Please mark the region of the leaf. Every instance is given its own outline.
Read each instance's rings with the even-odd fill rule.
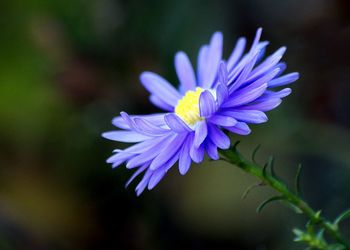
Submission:
[[[231,148],[235,150],[236,150],[237,147],[240,143],[239,139],[238,141],[237,141],[233,144]]]
[[[257,208],[256,211],[258,213],[260,213],[265,206],[271,202],[276,201],[283,200],[286,198],[283,196],[275,196],[273,197],[272,197],[263,201]]]
[[[274,156],[270,156],[268,162],[268,167],[270,168],[271,174],[273,177],[277,177],[276,176],[274,169],[274,163],[275,159],[274,161]]]
[[[252,154],[252,159],[253,163],[257,164],[257,163],[255,159],[255,157],[257,153],[261,147],[261,144],[257,145],[257,146],[254,150]]]
[[[264,184],[263,182],[257,182],[259,183],[255,183],[251,185],[248,187],[247,188],[242,195],[241,199],[245,199],[247,197],[250,192],[251,191],[255,188],[265,185]]]
[[[300,178],[301,174],[302,166],[303,165],[299,164],[297,170],[294,183],[295,187],[295,191],[297,196],[301,195],[300,194]]]
[[[350,209],[347,210],[342,213],[335,219],[334,224],[337,225],[342,221],[349,218],[350,216]]]
[[[266,170],[268,166],[268,165],[266,162],[263,167],[262,173],[263,171],[263,176],[266,177]]]

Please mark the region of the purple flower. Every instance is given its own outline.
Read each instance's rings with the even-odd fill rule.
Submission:
[[[187,55],[183,52],[178,52],[175,56],[175,67],[180,83],[179,90],[175,89],[169,82],[157,74],[149,72],[143,72],[140,77],[142,84],[150,93],[150,101],[156,106],[166,111],[165,113],[146,115],[129,115],[122,111],[120,116],[113,119],[112,123],[121,130],[103,133],[103,137],[111,140],[135,144],[123,150],[118,149],[114,150],[114,154],[106,161],[116,167],[125,162],[127,168],[136,170],[125,186],[127,186],[140,174],[145,173],[136,188],[137,195],[141,194],[147,186],[149,190],[154,188],[172,166],[177,162],[181,174],[186,174],[192,162],[198,163],[202,161],[206,153],[213,160],[219,159],[218,149],[227,149],[230,145],[230,138],[222,131],[226,130],[235,134],[248,135],[251,131],[247,124],[256,124],[266,122],[268,118],[265,112],[275,108],[281,103],[281,99],[291,93],[291,89],[287,88],[276,90],[277,87],[286,85],[298,79],[298,73],[292,73],[281,76],[286,67],[285,63],[280,61],[286,49],[284,46],[261,62],[268,42],[259,42],[262,29],[258,29],[250,50],[245,55],[246,38],[240,38],[227,61],[222,58],[223,35],[219,32],[214,33],[209,44],[202,46],[199,51],[196,74]]]

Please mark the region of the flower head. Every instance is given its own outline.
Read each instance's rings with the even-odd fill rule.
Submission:
[[[197,70],[196,75],[188,56],[183,52],[178,52],[175,56],[175,68],[179,79],[180,85],[178,90],[162,77],[154,73],[148,72],[143,72],[140,77],[142,84],[150,93],[150,101],[156,106],[163,109],[165,113],[146,115],[129,115],[122,111],[120,116],[113,119],[112,123],[121,130],[107,132],[103,134],[105,138],[116,141],[135,144],[123,150],[118,149],[114,150],[114,154],[106,161],[116,167],[125,162],[128,169],[136,169],[126,186],[140,174],[145,173],[136,188],[137,195],[141,194],[147,186],[149,190],[154,188],[172,166],[178,161],[180,174],[186,174],[192,162],[198,163],[203,160],[206,153],[213,160],[219,159],[218,149],[228,149],[231,141],[224,131],[247,136],[251,131],[247,124],[256,124],[266,122],[267,118],[265,112],[275,108],[281,103],[281,99],[291,93],[291,89],[287,88],[276,90],[276,88],[286,85],[298,79],[298,73],[292,73],[281,76],[287,65],[280,61],[286,49],[283,47],[262,61],[268,42],[259,42],[262,29],[258,29],[252,45],[248,52],[244,54],[246,42],[245,38],[240,38],[228,59],[224,61],[222,57],[223,35],[219,32],[214,33],[209,44],[201,47],[199,52]]]

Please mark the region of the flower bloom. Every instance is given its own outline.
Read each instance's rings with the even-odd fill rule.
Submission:
[[[202,46],[199,51],[196,74],[187,55],[183,52],[178,52],[175,56],[175,67],[179,82],[179,88],[175,89],[169,82],[157,74],[149,72],[143,72],[140,77],[142,84],[150,93],[150,101],[156,106],[164,110],[164,113],[145,115],[129,115],[122,111],[120,116],[114,118],[112,123],[121,130],[103,133],[103,137],[116,141],[135,144],[123,150],[116,149],[111,157],[106,161],[116,167],[125,162],[128,169],[136,169],[126,186],[140,174],[145,173],[136,188],[137,195],[141,194],[145,188],[151,189],[155,187],[171,167],[178,163],[180,173],[184,175],[189,169],[192,162],[200,163],[206,154],[213,160],[219,159],[218,149],[227,149],[230,145],[230,138],[222,131],[228,131],[236,134],[248,135],[251,131],[247,124],[256,124],[266,122],[267,118],[265,112],[275,108],[281,103],[281,99],[291,93],[291,88],[275,89],[295,81],[299,77],[298,73],[282,74],[286,67],[285,63],[280,61],[286,49],[282,47],[262,61],[268,41],[259,42],[262,29],[258,29],[251,48],[245,54],[246,38],[240,38],[228,59],[224,61],[222,57],[223,35],[219,32],[214,33],[209,44]]]

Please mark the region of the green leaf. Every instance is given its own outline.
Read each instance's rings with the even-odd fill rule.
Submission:
[[[275,196],[273,197],[272,197],[263,201],[257,208],[256,211],[258,213],[260,213],[265,206],[271,202],[276,201],[283,200],[286,198],[283,196]]]
[[[347,210],[342,213],[335,219],[334,224],[338,225],[340,222],[344,220],[349,218],[350,216],[350,209]]]
[[[273,177],[277,177],[276,176],[274,169],[274,165],[275,159],[274,161],[274,156],[270,156],[268,162],[268,167],[270,168],[271,174]]]
[[[266,172],[268,165],[266,162],[263,167],[262,173],[263,171],[263,176],[266,177]]]
[[[246,189],[242,195],[242,197],[240,198],[245,199],[247,197],[250,192],[251,191],[255,188],[265,185],[264,184],[263,182],[257,182],[259,183],[255,183],[251,185]]]
[[[295,187],[295,191],[297,196],[301,195],[300,194],[300,178],[301,174],[302,166],[303,165],[299,164],[297,170],[294,183]]]
[[[261,147],[261,144],[257,145],[257,146],[254,150],[252,154],[252,159],[253,163],[257,164],[257,163],[255,159],[255,157],[257,153]]]
[[[237,146],[241,143],[240,142],[239,140],[237,141],[232,145],[232,149],[236,150]]]

